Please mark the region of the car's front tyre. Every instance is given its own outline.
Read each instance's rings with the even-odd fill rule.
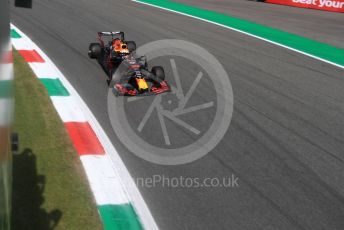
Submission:
[[[151,71],[159,80],[164,81],[165,79],[165,75],[163,67],[159,66],[154,66],[153,68],[152,66],[152,71]]]

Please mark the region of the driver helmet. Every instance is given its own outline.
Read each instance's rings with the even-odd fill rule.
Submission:
[[[113,51],[114,51],[121,54],[128,54],[129,52],[129,50],[126,44],[119,39],[114,39],[112,43],[112,45]]]

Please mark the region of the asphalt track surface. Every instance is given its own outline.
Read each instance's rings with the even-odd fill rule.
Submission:
[[[77,1],[35,0],[33,10],[12,8],[12,22],[30,36],[49,56],[66,76],[88,105],[116,147],[133,177],[150,177],[163,174],[167,177],[227,177],[232,174],[239,177],[239,188],[164,188],[160,186],[140,189],[160,229],[287,229],[344,229],[344,172],[343,168],[344,156],[343,108],[344,96],[344,70],[339,68],[236,32],[203,22],[125,0],[121,1],[108,0],[98,1],[83,0]],[[118,139],[111,127],[107,113],[107,86],[103,77],[104,73],[94,60],[90,60],[87,55],[88,44],[95,40],[95,31],[122,30],[126,32],[129,39],[134,40],[140,45],[160,39],[173,38],[186,40],[204,47],[219,59],[229,76],[232,84],[234,96],[234,112],[230,127],[223,139],[207,156],[190,164],[178,166],[161,166],[149,163],[133,155]],[[279,8],[281,20],[289,15],[290,7]],[[305,9],[303,14],[299,15],[301,21],[313,19]],[[328,34],[336,36],[337,30],[329,30]],[[127,114],[134,119],[136,114]],[[180,72],[188,68],[182,66]],[[253,1],[246,4],[258,4]]]

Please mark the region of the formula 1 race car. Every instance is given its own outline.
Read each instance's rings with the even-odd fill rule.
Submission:
[[[114,69],[122,62],[124,56],[127,55],[136,50],[136,43],[133,41],[126,41],[124,36],[124,32],[118,31],[120,32],[98,32],[98,37],[99,43],[91,43],[89,46],[88,54],[90,58],[97,60],[104,70],[108,75],[109,81],[113,73]]]
[[[128,55],[123,61],[118,71],[115,72],[110,85],[112,89],[115,96],[128,96],[151,95],[155,95],[170,91],[170,87],[167,83],[165,79],[165,75],[164,70],[161,66],[155,66],[149,72],[146,60],[144,56],[138,58],[133,55]]]

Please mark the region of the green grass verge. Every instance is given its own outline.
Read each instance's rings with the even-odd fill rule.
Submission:
[[[13,156],[13,183],[12,230],[47,230],[51,229],[72,230],[93,230],[102,229],[102,225],[94,202],[80,161],[65,130],[64,126],[53,106],[45,88],[35,76],[18,52],[14,51],[15,97],[15,118],[14,131],[20,134],[20,152]]]

